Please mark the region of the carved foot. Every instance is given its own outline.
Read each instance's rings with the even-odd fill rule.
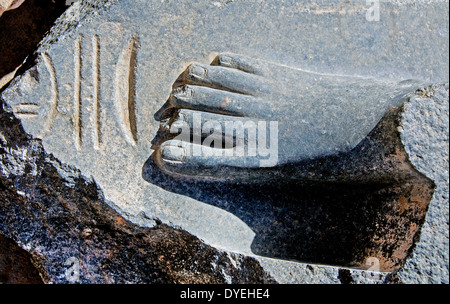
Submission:
[[[178,135],[159,143],[154,156],[157,164],[163,171],[173,174],[217,179],[254,177],[261,173],[248,173],[244,169],[273,168],[272,172],[283,165],[348,152],[364,139],[390,109],[402,104],[406,93],[413,92],[419,82],[371,79],[355,76],[324,75],[235,54],[220,54],[208,65],[196,63],[189,66],[174,83],[172,92],[166,104],[155,116],[166,130]],[[259,170],[265,175],[269,170]]]

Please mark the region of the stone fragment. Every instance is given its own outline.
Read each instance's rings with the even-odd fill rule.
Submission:
[[[183,230],[173,228],[161,223],[152,228],[142,228],[131,223],[106,204],[100,190],[94,182],[83,177],[79,171],[59,163],[55,158],[44,151],[39,141],[33,140],[22,131],[19,121],[1,110],[0,185],[0,248],[7,248],[0,256],[0,271],[2,283],[112,283],[275,283],[254,258],[217,250]],[[17,260],[13,265],[11,258]]]
[[[16,79],[2,95],[8,111],[20,119],[25,132],[42,141],[44,149],[64,164],[78,168],[83,176],[92,177],[110,205],[124,218],[141,227],[159,227],[161,222],[182,228],[212,245],[239,253],[349,268],[395,272],[403,266],[417,242],[435,186],[434,182],[411,164],[399,131],[404,103],[418,90],[430,84],[448,82],[448,46],[448,4],[439,1],[413,6],[382,2],[379,21],[366,14],[373,8],[359,2],[333,3],[308,1],[303,3],[267,1],[263,6],[259,1],[206,2],[179,1],[176,6],[169,1],[123,1],[106,1],[108,8],[92,7],[97,14],[79,17],[87,2],[75,5],[54,28],[37,53],[35,65]],[[205,115],[247,114],[253,118],[273,118],[287,127],[281,128],[280,164],[258,167],[259,163],[252,160],[230,163],[225,159],[210,158],[185,169],[187,141],[165,147],[171,139],[166,130],[189,121],[188,111],[199,110]],[[347,271],[340,271],[336,277],[348,282]],[[250,104],[254,97],[273,102]],[[80,234],[89,238],[91,234],[83,230]],[[218,138],[232,143],[234,138]]]

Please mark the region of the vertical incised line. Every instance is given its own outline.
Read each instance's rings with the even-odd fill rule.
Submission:
[[[75,70],[74,79],[74,134],[75,146],[78,150],[81,149],[82,139],[82,114],[81,91],[81,72],[82,68],[81,49],[82,41],[83,37],[81,36],[75,41],[74,64],[74,72]]]
[[[128,108],[130,128],[133,140],[136,144],[137,140],[137,134],[136,111],[135,106],[136,108],[136,81],[137,49],[138,41],[136,37],[132,37],[130,41],[129,48],[130,52],[129,65],[129,70],[128,81],[129,85],[128,100]]]
[[[115,104],[118,120],[124,136],[127,142],[132,145],[136,145],[138,139],[137,135],[136,112],[136,83],[137,55],[137,51],[139,44],[137,37],[132,37],[129,42],[128,47],[124,48],[120,56],[116,67],[115,88]]]
[[[100,135],[101,137],[100,128],[100,57],[99,59],[100,54],[99,39],[97,35],[94,35],[92,40],[93,54],[93,98],[93,114],[92,112],[93,118],[93,137],[94,149],[99,150],[101,141]]]
[[[47,132],[49,132],[55,120],[57,114],[58,108],[59,96],[58,85],[54,66],[52,61],[50,57],[47,53],[43,53],[42,56],[43,60],[47,69],[50,74],[51,87],[52,95],[52,106],[49,112],[47,122],[40,137],[44,137]]]

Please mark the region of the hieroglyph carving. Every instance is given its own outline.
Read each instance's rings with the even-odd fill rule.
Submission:
[[[102,135],[101,106],[102,102],[101,93],[102,78],[100,57],[101,47],[99,36],[93,35],[90,39],[92,44],[91,65],[91,80],[83,77],[84,66],[87,56],[83,52],[83,44],[88,38],[81,35],[74,42],[73,78],[72,93],[72,104],[73,140],[75,148],[80,151],[85,143],[83,142],[84,124],[85,126],[83,111],[85,106],[83,101],[82,90],[83,82],[87,80],[92,88],[90,119],[92,126],[92,141],[94,149],[100,150],[102,142]],[[134,146],[138,141],[135,112],[135,78],[137,60],[138,38],[135,36],[130,39],[128,44],[121,52],[115,69],[114,98],[115,111],[114,116],[127,143]],[[55,67],[49,54],[41,53],[43,62],[50,76],[51,88],[51,106],[46,117],[39,137],[43,138],[51,129],[58,114],[65,115],[59,111],[60,100],[59,85]],[[14,111],[19,119],[33,119],[39,117],[40,104],[35,102],[24,102],[14,106]]]

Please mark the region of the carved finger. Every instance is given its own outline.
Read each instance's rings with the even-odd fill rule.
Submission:
[[[237,69],[245,72],[260,75],[264,75],[264,66],[262,62],[258,60],[245,56],[229,53],[224,54],[220,54],[212,61],[211,65],[215,66],[219,66]]]
[[[246,133],[247,135],[245,128],[250,129],[256,129],[257,123],[254,119],[236,117],[205,112],[194,111],[187,109],[182,109],[169,121],[167,129],[172,133],[180,133],[179,139],[188,142],[197,140],[207,145],[213,145],[219,148],[235,147],[237,143],[246,144]]]
[[[212,178],[219,176],[222,169],[227,168],[229,173],[230,168],[256,168],[260,167],[260,160],[259,156],[239,155],[234,148],[230,149],[218,149],[203,145],[195,144],[183,141],[175,140],[170,140],[163,143],[154,154],[156,163],[160,169],[168,173],[183,176],[209,177]]]
[[[217,89],[229,91],[242,94],[253,95],[267,90],[264,80],[261,76],[244,72],[236,69],[232,69],[219,66],[209,66],[198,64],[191,64],[182,76],[184,84],[190,84],[209,87]]]
[[[185,85],[174,89],[171,95],[171,100],[172,106],[179,108],[184,108],[227,115],[242,116],[254,116],[256,111],[263,106],[255,97],[247,95],[239,94],[227,91],[219,90],[206,87],[191,85]]]

